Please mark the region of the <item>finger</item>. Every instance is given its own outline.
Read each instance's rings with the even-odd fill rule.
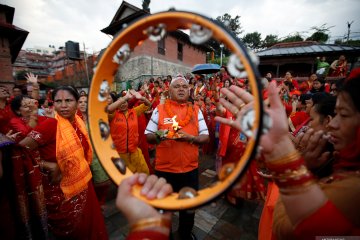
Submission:
[[[296,137],[295,136],[294,142],[296,149],[298,147],[304,135],[304,132],[299,133]]]
[[[316,132],[310,137],[308,142],[309,142],[307,149],[309,151],[313,151],[315,155],[315,153],[316,153],[320,154],[325,146],[327,141],[327,139],[322,138],[323,134],[323,131],[320,131]]]
[[[21,134],[21,132],[17,132],[11,135],[14,137],[16,137]]]
[[[158,177],[154,175],[151,175],[147,177],[141,190],[141,194],[143,195],[147,195],[150,190],[151,190],[156,181],[157,181]]]
[[[132,186],[136,184],[138,178],[138,174],[136,172],[135,174],[127,178],[126,178],[122,181],[121,182],[118,188],[118,191],[117,198],[121,198],[121,196],[124,196],[130,193],[131,191]]]
[[[226,100],[224,98],[220,98],[219,101],[222,106],[231,112],[234,113],[236,112],[236,114],[239,110],[233,103]]]
[[[166,180],[162,177],[158,179],[152,187],[150,191],[146,194],[146,196],[148,199],[152,199],[156,198],[156,197],[158,194],[161,188],[166,184]]]
[[[139,184],[143,185],[145,182],[148,175],[144,173],[139,173],[138,182]]]
[[[239,96],[234,92],[231,91],[225,88],[224,88],[220,91],[231,101],[226,101],[225,99],[221,98],[219,100],[224,99],[222,100],[232,104],[231,107],[227,108],[230,112],[231,111],[235,116],[244,105],[245,107],[246,102]],[[239,95],[244,94],[243,92],[239,93],[238,93]],[[237,90],[236,88],[235,90]]]
[[[229,126],[233,127],[239,130],[241,130],[240,124],[237,122],[231,119],[225,118],[218,116],[215,117],[215,121],[216,121],[220,123],[225,124]]]
[[[253,101],[253,97],[252,94],[251,94],[245,90],[237,86],[234,85],[230,86],[230,88],[229,88],[231,92],[236,93],[234,94],[244,102],[247,104],[248,103]]]
[[[326,152],[322,153],[318,160],[320,160],[318,161],[322,164],[329,160],[331,156],[331,153],[329,152]]]
[[[309,130],[305,132],[300,142],[299,143],[299,147],[301,147],[301,146],[305,148],[308,146],[309,141],[310,137],[314,134],[314,130],[313,129],[309,129]]]
[[[275,82],[271,82],[268,87],[268,96],[270,103],[270,108],[274,108],[276,109],[284,106],[282,104],[276,88],[276,84]]]
[[[159,199],[163,198],[168,195],[172,193],[173,191],[173,189],[171,185],[167,183],[168,184],[163,185],[157,195],[156,198]]]

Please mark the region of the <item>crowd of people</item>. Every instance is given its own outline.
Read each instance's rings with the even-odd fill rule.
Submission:
[[[262,81],[264,88],[262,93],[267,112],[272,120],[272,128],[260,138],[261,151],[251,162],[243,177],[225,194],[230,204],[239,205],[244,200],[265,201],[259,227],[259,239],[310,239],[315,236],[334,235],[360,235],[359,209],[356,204],[360,199],[359,151],[360,147],[360,101],[359,97],[360,69],[355,69],[348,77],[346,69],[341,69],[345,60],[342,55],[337,62],[329,65],[324,58],[319,58],[317,72],[310,74],[307,81],[298,82],[291,71],[287,71],[281,81],[274,80],[271,73],[267,73]],[[199,188],[199,153],[215,157],[215,170],[219,173],[226,164],[235,164],[243,154],[249,137],[241,129],[240,120],[247,109],[251,108],[253,100],[247,79],[233,78],[223,66],[218,73],[207,75],[182,75],[152,78],[141,83],[139,87],[109,93],[107,110],[114,147],[134,175],[120,183],[116,204],[127,218],[131,226],[128,239],[167,239],[172,237],[171,214],[159,212],[146,203],[132,196],[131,189],[134,184],[144,185],[140,193],[150,199],[162,198],[187,186],[197,192]],[[0,182],[0,239],[108,239],[103,214],[103,209],[111,181],[93,152],[88,133],[87,95],[71,86],[61,86],[40,97],[36,75],[28,74],[27,78],[32,87],[30,92],[24,94],[15,87],[11,92],[4,86],[0,86],[0,131],[1,135]],[[195,210],[179,212],[179,226],[176,232],[180,239],[197,239],[192,231],[194,224]],[[332,82],[324,81],[328,73],[342,78]]]

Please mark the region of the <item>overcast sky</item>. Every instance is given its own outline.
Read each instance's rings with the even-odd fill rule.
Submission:
[[[172,7],[178,10],[192,11],[213,18],[228,13],[233,17],[237,15],[241,16],[240,21],[244,34],[258,31],[263,38],[268,34],[275,34],[281,37],[298,32],[306,37],[311,34],[308,33],[313,26],[320,26],[325,23],[328,27],[332,26],[330,35],[332,40],[344,37],[347,33],[347,22],[354,22],[351,26],[352,37],[360,40],[360,0],[354,0],[237,0],[151,0],[150,7],[152,13],[165,11]],[[84,42],[88,52],[96,52],[107,46],[112,38],[99,31],[109,25],[117,10],[121,4],[123,0],[1,0],[1,3],[15,8],[14,25],[30,32],[23,48],[31,48],[35,46],[44,46],[53,45],[57,48],[64,45],[69,40],[79,42],[82,50]],[[142,9],[142,0],[128,0],[129,3]]]

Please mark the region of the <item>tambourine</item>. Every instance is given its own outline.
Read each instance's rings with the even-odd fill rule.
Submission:
[[[187,187],[163,199],[148,200],[140,195],[140,186],[135,186],[133,190],[134,195],[157,208],[167,210],[182,210],[195,208],[213,201],[232,185],[244,172],[250,159],[254,158],[261,133],[263,112],[260,79],[260,75],[257,69],[258,58],[252,53],[230,32],[221,24],[201,15],[189,12],[175,11],[168,11],[146,16],[129,25],[124,27],[109,45],[97,65],[90,89],[88,109],[90,134],[94,149],[101,163],[108,174],[116,184],[133,174],[125,165],[114,147],[109,128],[108,116],[105,110],[110,90],[110,85],[114,80],[114,76],[130,57],[133,50],[145,40],[158,41],[165,37],[168,32],[179,30],[189,30],[191,43],[197,45],[204,44],[211,38],[221,43],[233,53],[229,59],[228,70],[231,75],[238,78],[247,78],[254,98],[254,105],[252,111],[247,116],[246,132],[249,137],[246,149],[243,155],[236,164],[228,164],[223,166],[218,177],[218,181],[206,188],[196,191]]]

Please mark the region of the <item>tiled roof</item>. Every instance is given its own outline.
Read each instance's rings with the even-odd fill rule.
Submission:
[[[312,54],[317,55],[325,53],[343,52],[356,52],[360,54],[360,47],[350,46],[345,45],[327,44],[323,44],[315,42],[295,42],[293,43],[283,43],[277,44],[265,50],[260,51],[256,53],[259,57],[282,56],[307,55]]]

